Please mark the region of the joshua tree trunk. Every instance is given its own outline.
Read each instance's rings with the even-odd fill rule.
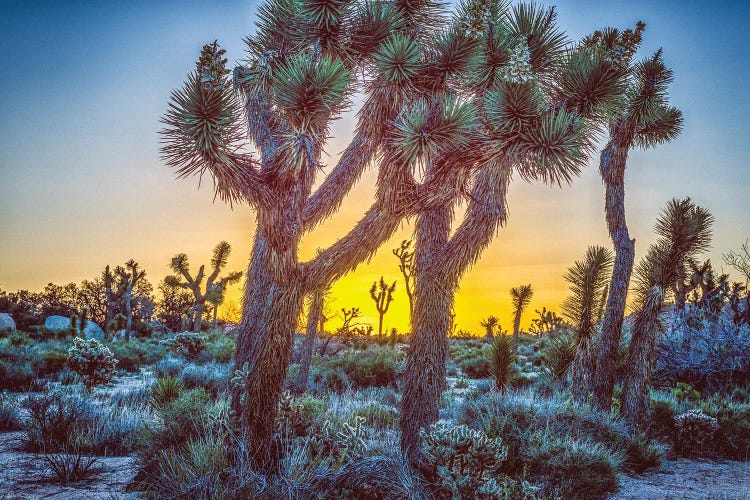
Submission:
[[[594,406],[603,411],[609,411],[615,382],[616,358],[620,343],[627,296],[635,255],[635,241],[630,238],[626,222],[625,207],[624,179],[628,150],[610,141],[602,152],[600,160],[600,172],[606,186],[606,194],[605,209],[608,228],[615,250],[615,258],[600,339],[597,347],[596,370],[594,380]]]
[[[299,371],[295,387],[297,393],[303,393],[307,390],[309,379],[309,374],[315,340],[317,336],[318,328],[323,307],[324,297],[322,292],[315,292],[312,297],[306,327],[305,337],[302,345],[300,365]]]
[[[414,463],[420,459],[419,430],[428,427],[437,420],[440,402],[445,383],[448,336],[451,325],[455,290],[462,275],[478,258],[481,253],[492,240],[498,227],[505,221],[506,211],[505,199],[510,170],[502,164],[493,164],[482,169],[472,190],[467,216],[449,240],[453,207],[449,206],[422,211],[417,218],[415,255],[416,277],[412,318],[412,330],[403,380],[404,384],[401,419],[401,449]]]
[[[569,370],[571,382],[570,388],[574,398],[580,401],[586,401],[590,394],[592,382],[591,378],[594,373],[596,354],[594,350],[594,340],[589,336],[584,336],[580,338],[575,357],[571,365]]]
[[[628,353],[626,374],[623,382],[622,403],[622,414],[627,424],[633,429],[641,428],[648,420],[649,410],[649,391],[654,354],[656,337],[660,329],[659,317],[662,309],[664,294],[662,289],[658,287],[653,287],[649,294],[648,300],[637,314],[633,328],[633,334]]]
[[[193,327],[193,332],[201,332],[203,310],[204,308],[204,301],[197,301],[195,304],[194,318]]]
[[[126,342],[129,342],[131,337],[132,319],[132,301],[131,303],[132,291],[130,285],[126,291],[125,298],[126,320],[126,327],[125,338]]]
[[[453,283],[440,274],[430,271],[434,258],[447,243],[450,232],[451,210],[447,208],[437,208],[419,216],[416,226],[416,258],[415,306],[412,316],[412,333],[409,343],[408,357],[403,379],[405,383],[401,416],[401,449],[410,457],[419,457],[419,429],[428,427],[437,420],[442,391],[445,387],[446,363],[448,352],[448,334],[454,297]]]
[[[522,311],[520,309],[515,312],[514,318],[513,331],[513,338],[514,348],[516,352],[518,351],[520,323]]]
[[[213,311],[212,331],[217,329],[218,317],[218,304],[214,304]]]

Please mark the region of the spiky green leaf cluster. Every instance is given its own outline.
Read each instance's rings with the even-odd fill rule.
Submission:
[[[398,86],[406,86],[422,68],[421,62],[422,58],[419,47],[411,38],[405,35],[396,34],[392,37],[383,43],[374,55],[374,62],[380,77],[386,84]]]
[[[594,325],[601,314],[599,310],[603,304],[602,296],[606,297],[613,260],[612,250],[599,246],[593,246],[588,248],[583,260],[575,262],[566,272],[564,278],[570,285],[570,295],[563,301],[562,309],[565,316],[575,328],[578,337],[590,337],[593,333]]]

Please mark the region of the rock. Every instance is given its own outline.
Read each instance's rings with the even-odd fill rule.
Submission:
[[[15,322],[10,314],[6,313],[0,313],[0,331],[9,330],[15,330],[16,326]]]
[[[96,323],[92,321],[87,321],[85,328],[83,333],[85,338],[89,339],[104,340],[105,336],[105,333],[101,327]]]
[[[47,330],[54,331],[66,331],[70,330],[71,322],[70,318],[62,316],[49,316],[45,321],[44,325]],[[97,340],[103,340],[105,337],[105,333],[99,325],[92,321],[87,321],[83,334],[85,338],[93,338]]]
[[[54,315],[46,318],[44,325],[45,329],[52,331],[59,331],[70,330],[71,322],[70,318],[62,316]]]

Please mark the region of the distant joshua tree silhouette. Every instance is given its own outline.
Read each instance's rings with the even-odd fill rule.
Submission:
[[[379,282],[375,281],[369,291],[372,299],[375,303],[379,315],[378,332],[378,336],[383,336],[383,320],[393,299],[393,295],[396,285],[395,280],[390,286],[385,282],[382,275]]]

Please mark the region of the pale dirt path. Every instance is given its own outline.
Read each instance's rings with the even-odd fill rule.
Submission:
[[[620,490],[610,498],[614,500],[664,500],[669,499],[678,500],[750,500],[750,462],[722,461],[705,461],[681,459],[672,461],[665,461],[658,470],[634,477],[622,476]]]

